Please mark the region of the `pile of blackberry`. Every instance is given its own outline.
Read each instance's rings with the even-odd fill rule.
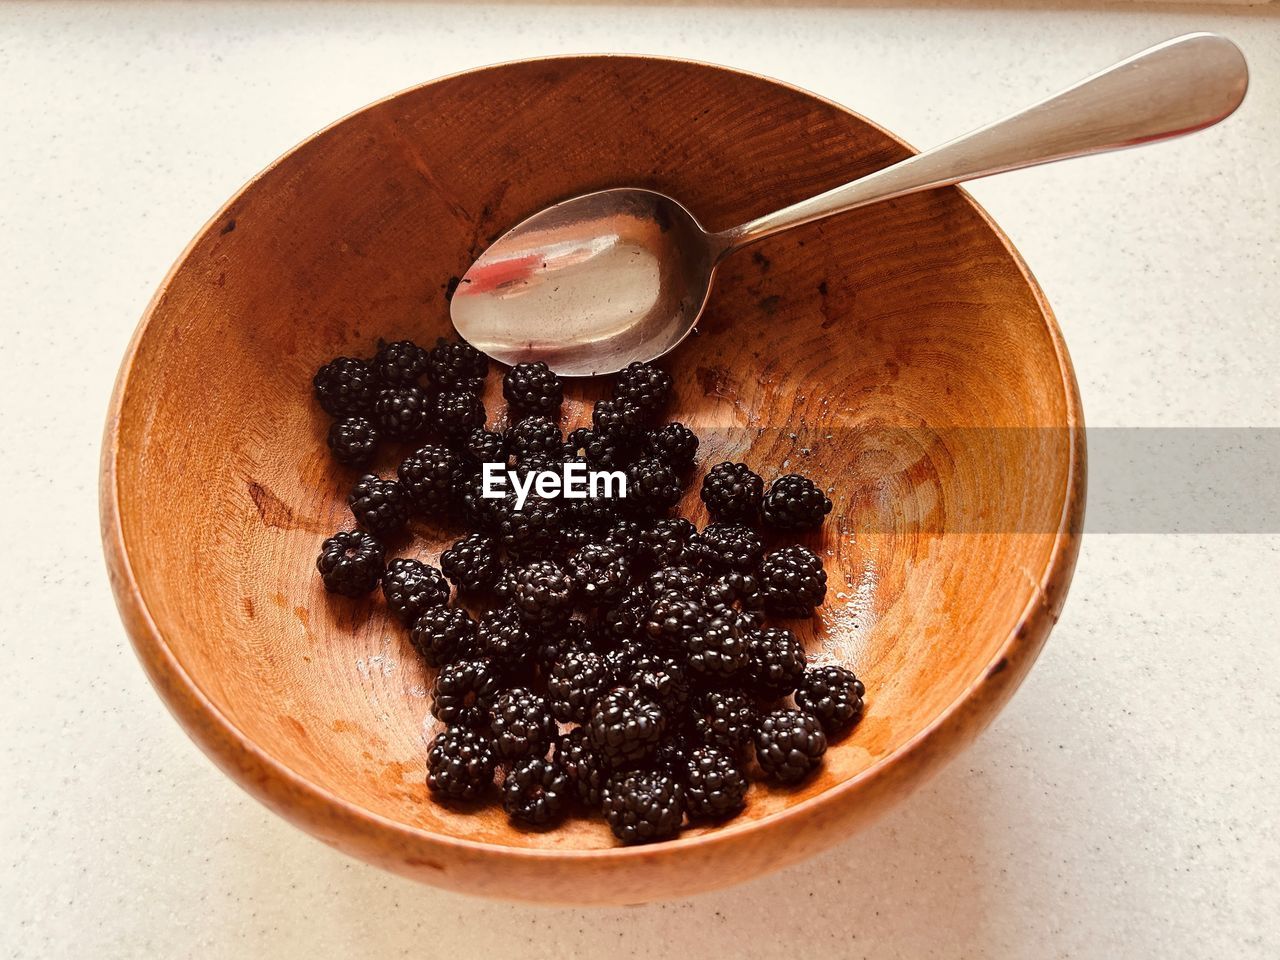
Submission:
[[[824,601],[828,584],[820,557],[784,536],[820,528],[832,505],[810,479],[791,473],[768,484],[744,463],[719,463],[702,476],[700,493],[711,520],[702,530],[672,513],[690,481],[699,439],[686,426],[662,419],[672,391],[670,376],[654,364],[632,364],[617,375],[612,395],[595,403],[590,426],[561,433],[562,382],[542,362],[507,369],[501,382],[508,407],[504,429],[490,424],[481,397],[488,366],[485,357],[463,342],[441,340],[430,351],[407,341],[380,343],[373,359],[336,358],[314,378],[315,397],[334,419],[328,444],[339,463],[367,468],[381,446],[408,442],[394,478],[365,473],[353,483],[349,501],[356,527],[325,540],[317,564],[327,591],[353,598],[381,589],[388,611],[407,628],[413,648],[435,672],[431,712],[444,727],[427,749],[427,784],[437,800],[470,809],[499,801],[513,822],[541,829],[576,812],[602,816],[624,844],[674,838],[686,823],[720,822],[744,810],[751,778],[795,784],[819,767],[830,737],[846,733],[863,715],[864,685],[844,666],[809,663],[801,642],[780,620],[810,617]],[[496,462],[519,473],[555,468],[568,461],[626,474],[625,499],[529,498],[518,511],[514,495],[499,500],[482,497],[482,464]],[[387,559],[389,545],[406,546],[410,518],[453,531],[437,567],[413,558]]]

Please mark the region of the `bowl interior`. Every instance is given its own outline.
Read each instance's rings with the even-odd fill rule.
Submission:
[[[476,818],[430,803],[423,780],[429,676],[381,605],[326,597],[313,567],[320,540],[350,523],[344,498],[356,474],[332,462],[323,443],[327,421],[310,396],[310,375],[332,355],[367,355],[376,339],[449,335],[446,292],[488,240],[544,205],[587,190],[634,183],[673,194],[711,228],[728,226],[903,158],[908,150],[880,129],[832,104],[773,82],[703,65],[622,57],[551,60],[494,67],[404,93],[353,115],[307,142],[249,185],[191,246],[152,308],[123,388],[117,427],[119,516],[129,564],[155,625],[193,683],[252,742],[303,778],[380,816],[434,832],[518,847],[603,848],[614,842],[599,821],[543,833],[510,829],[499,810]],[[836,509],[822,533],[803,539],[825,556],[831,588],[819,618],[795,624],[813,653],[852,664],[870,691],[866,719],[832,749],[820,775],[794,791],[755,786],[745,820],[763,818],[853,777],[907,743],[985,674],[1038,591],[1070,493],[1070,436],[1060,429],[1076,418],[1070,377],[1044,306],[1006,242],[960,191],[944,190],[897,200],[776,237],[724,263],[705,323],[667,362],[678,387],[671,413],[703,436],[702,463],[741,458],[769,479],[796,469],[830,487]],[[565,429],[586,420],[602,385],[580,381],[569,388]],[[420,526],[408,554],[432,560],[458,531]],[[696,476],[681,510],[701,524]],[[491,417],[503,410],[493,374],[487,399]]]

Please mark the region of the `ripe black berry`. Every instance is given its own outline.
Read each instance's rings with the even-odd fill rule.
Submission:
[[[464,727],[450,727],[437,735],[430,744],[427,754],[427,784],[432,792],[448,800],[467,801],[477,799],[492,786],[496,763],[492,742],[484,732]]]
[[[645,550],[645,542],[642,534],[645,528],[636,520],[627,518],[617,519],[604,533],[601,542],[618,548],[633,561],[642,561],[646,559]]]
[[[478,628],[477,641],[480,651],[500,664],[513,668],[526,664],[534,652],[535,641],[516,608],[512,606],[493,608],[481,617]]]
[[[406,625],[411,625],[429,608],[446,604],[450,594],[450,588],[440,571],[433,567],[413,559],[399,558],[391,561],[382,579],[382,587],[389,609],[398,620]]]
[[[558,759],[531,757],[514,764],[503,781],[502,789],[504,810],[515,821],[532,826],[547,826],[561,819],[567,810],[574,788],[570,777]]]
[[[519,463],[541,458],[543,461],[563,455],[564,439],[558,426],[550,417],[539,414],[526,417],[506,430],[506,440],[508,448]]]
[[[473,593],[493,588],[502,570],[496,540],[491,536],[483,533],[473,533],[456,541],[440,555],[440,566],[444,576],[461,591]]]
[[[427,608],[418,617],[411,628],[410,637],[412,644],[428,665],[438,667],[476,654],[476,623],[465,609],[441,605]]]
[[[735,815],[745,808],[745,799],[749,781],[730,753],[711,746],[701,746],[691,751],[687,758],[684,778],[686,809],[691,818],[724,819]]]
[[[618,603],[605,609],[601,618],[601,627],[604,635],[614,642],[619,642],[636,638],[643,632],[650,606],[650,599],[647,591],[641,586],[633,586]]]
[[[644,582],[651,597],[658,598],[670,593],[688,599],[703,599],[708,581],[702,572],[689,566],[678,565],[665,567],[654,571]]]
[[[365,474],[354,486],[348,498],[348,504],[357,523],[375,535],[383,537],[403,529],[408,522],[410,505],[408,493],[400,481],[380,478],[372,474]]]
[[[428,444],[423,446],[403,460],[398,469],[398,477],[408,492],[413,509],[420,515],[434,520],[451,511],[457,501],[458,489],[464,473],[464,462],[458,454],[443,446]]]
[[[711,468],[704,478],[701,490],[701,498],[714,519],[723,521],[740,520],[750,521],[758,514],[763,495],[763,480],[743,463],[723,462]]]
[[[792,545],[778,550],[765,557],[760,567],[759,576],[768,612],[778,617],[809,617],[825,598],[827,579],[821,560],[809,549],[800,545]]]
[[[428,431],[432,420],[431,402],[424,390],[416,386],[385,387],[378,392],[373,408],[374,419],[383,435],[389,438],[407,440],[420,438]]]
[[[334,421],[329,428],[327,439],[328,446],[337,461],[350,466],[364,466],[371,462],[377,451],[379,434],[371,421],[362,416],[353,416]]]
[[[708,682],[726,682],[745,669],[748,663],[747,643],[737,622],[731,616],[720,616],[706,622],[691,633],[686,640],[687,659],[690,670]]]
[[[627,400],[605,399],[596,402],[593,407],[592,424],[593,433],[598,437],[607,439],[617,443],[629,443],[637,445],[642,440],[644,427],[647,418],[644,411],[637,405]]]
[[[658,703],[667,717],[685,716],[692,692],[683,666],[676,658],[657,652],[644,652],[635,656],[625,666],[620,682],[634,688]]]
[[[333,417],[365,415],[372,411],[378,384],[376,375],[367,362],[350,357],[338,357],[319,369],[313,379],[314,392],[322,408]]]
[[[795,691],[805,673],[806,665],[806,655],[803,646],[791,631],[784,628],[768,627],[748,631],[746,635],[748,666],[746,672],[747,682],[751,689],[766,699],[786,696]]]
[[[763,499],[762,512],[764,521],[775,529],[785,531],[800,531],[818,529],[832,509],[832,503],[810,479],[797,474],[789,474],[776,479]]]
[[[544,697],[528,689],[517,687],[498,696],[493,704],[491,726],[496,752],[500,760],[509,760],[545,755],[557,732],[555,721]]]
[[[417,381],[427,370],[427,352],[412,341],[404,340],[390,343],[379,341],[378,349],[372,364],[375,373],[382,384],[389,386],[407,386],[416,385]]]
[[[463,446],[464,453],[474,460],[474,466],[478,468],[485,463],[494,463],[502,465],[505,470],[509,457],[509,452],[505,434],[479,428],[472,431],[467,437]]]
[[[843,731],[857,722],[863,714],[865,689],[861,681],[848,669],[835,665],[814,666],[804,674],[795,693],[796,706],[818,719],[827,733],[835,734]]]
[[[516,495],[512,492],[504,501],[493,501],[501,504],[496,530],[501,544],[514,559],[518,560],[551,554],[558,550],[561,538],[559,501],[542,498],[530,493],[521,510],[515,510]]]
[[[442,436],[456,444],[463,443],[473,431],[484,428],[486,413],[482,400],[476,393],[458,390],[445,390],[437,394],[434,401],[433,412],[437,428]]]
[[[509,405],[518,413],[529,414],[539,413],[554,418],[559,412],[563,397],[563,389],[561,381],[544,362],[517,364],[507,371],[503,378],[503,394]]]
[[[592,811],[599,811],[602,790],[607,777],[604,765],[591,746],[585,727],[576,727],[561,736],[556,746],[556,755],[570,779],[575,792],[582,805]]]
[[[481,392],[488,369],[488,361],[485,355],[467,343],[439,338],[429,354],[427,363],[431,381],[441,390],[463,390],[475,393]]]
[[[768,714],[761,719],[755,735],[756,758],[761,767],[769,777],[783,783],[794,783],[804,778],[819,765],[827,747],[826,737],[817,718],[794,709],[779,709]]]
[[[572,606],[574,585],[572,577],[559,563],[547,560],[537,560],[516,571],[512,601],[525,623],[535,627],[548,627],[562,622],[567,618]]]
[[[694,731],[703,742],[722,749],[734,756],[739,756],[752,739],[757,721],[757,712],[753,700],[739,689],[710,690],[694,699]]]
[[[641,410],[646,417],[652,417],[662,410],[670,398],[673,384],[671,376],[654,364],[650,363],[633,362],[618,373],[614,388],[614,398],[631,402]]]
[[[691,522],[681,517],[668,517],[655,520],[645,525],[638,533],[644,558],[658,568],[663,568],[685,564],[685,550],[697,530]]]
[[[702,598],[688,598],[672,591],[658,597],[651,605],[644,623],[644,629],[648,636],[665,644],[668,650],[683,650],[689,638],[711,618],[711,611]]]
[[[479,657],[451,661],[441,667],[436,678],[432,701],[432,714],[443,723],[469,727],[487,727],[490,720],[490,711],[494,701],[501,691],[502,672],[495,662]]]
[[[745,611],[758,611],[763,609],[764,597],[759,579],[754,575],[731,571],[709,583],[706,592],[706,598],[713,608],[733,608]]]
[[[585,605],[591,607],[611,606],[619,602],[630,586],[630,561],[620,549],[606,544],[587,544],[571,555],[568,566],[579,600]]]
[[[655,752],[662,738],[665,722],[661,708],[654,700],[631,688],[618,688],[604,695],[592,708],[587,727],[588,735],[595,751],[611,768],[618,769],[641,764]]]
[[[635,447],[623,438],[602,435],[591,429],[583,427],[573,430],[566,439],[564,446],[565,453],[570,456],[581,456],[587,465],[596,469],[612,470],[624,467],[634,459],[636,452]]]
[[[644,448],[648,455],[664,460],[676,471],[686,470],[693,465],[699,443],[698,437],[682,423],[673,422],[648,431],[644,438]]]
[[[657,517],[678,503],[682,495],[682,486],[674,471],[665,461],[652,457],[645,457],[638,460],[626,469],[626,496],[622,504],[627,511],[642,517]]]
[[[383,572],[385,552],[381,544],[371,535],[363,531],[346,531],[338,533],[324,541],[317,562],[317,568],[321,575],[327,591],[350,597],[357,597],[370,592],[376,587]]]
[[[673,838],[680,832],[684,812],[683,789],[669,773],[658,771],[638,771],[616,774],[608,780],[602,792],[602,804],[604,815],[614,835],[627,844],[655,842]]]
[[[721,572],[730,570],[748,573],[755,570],[763,554],[764,546],[763,540],[755,530],[745,524],[734,522],[719,522],[709,524],[704,530],[690,538],[687,548],[688,558],[708,570]]]
[[[548,674],[547,687],[553,713],[558,721],[586,723],[595,702],[609,690],[613,682],[612,673],[604,657],[594,651],[573,647],[559,650]]]

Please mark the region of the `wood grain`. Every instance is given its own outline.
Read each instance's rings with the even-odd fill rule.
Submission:
[[[143,665],[177,719],[221,768],[267,805],[335,847],[411,877],[473,893],[558,902],[632,902],[705,890],[788,864],[846,836],[907,793],[980,731],[1021,681],[1060,611],[1075,560],[1084,489],[1083,424],[1071,365],[1048,306],[1008,240],[960,189],[904,198],[778,236],[725,263],[706,321],[669,361],[678,386],[674,409],[704,437],[705,463],[741,456],[767,478],[796,468],[833,487],[834,516],[809,542],[825,555],[832,586],[823,615],[802,631],[813,653],[851,662],[871,692],[866,720],[832,749],[822,774],[794,791],[754,787],[748,812],[731,824],[650,848],[618,848],[598,821],[542,833],[513,831],[499,814],[468,817],[428,801],[423,776],[426,675],[382,608],[325,597],[312,567],[321,537],[348,522],[343,497],[353,478],[330,461],[308,381],[316,366],[338,353],[367,353],[376,337],[430,339],[449,330],[445,291],[491,238],[544,205],[587,190],[631,183],[676,195],[711,229],[738,223],[909,155],[905,144],[844,108],[768,79],[695,63],[640,57],[572,57],[500,65],[434,82],[376,103],[316,135],[248,184],[201,232],[171,271],[143,318],[121,369],[105,434],[101,488],[103,534],[112,586]],[[571,387],[565,423],[581,419],[601,387],[585,382]],[[433,558],[450,532],[419,528],[416,553]],[[704,520],[694,493],[684,511]]]

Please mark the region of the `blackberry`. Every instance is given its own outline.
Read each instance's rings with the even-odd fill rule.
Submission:
[[[618,438],[604,436],[589,428],[581,427],[571,432],[565,440],[564,451],[568,456],[580,456],[591,468],[612,470],[624,467],[634,458],[634,447]]]
[[[747,643],[738,624],[732,616],[719,616],[706,622],[688,636],[686,643],[689,669],[695,674],[711,682],[726,682],[744,670],[749,662]]]
[[[492,588],[496,583],[502,571],[497,544],[493,537],[484,533],[473,533],[456,541],[440,555],[440,567],[445,577],[461,591],[474,593]]]
[[[654,572],[646,579],[645,586],[651,596],[657,598],[667,594],[674,594],[686,599],[703,599],[708,581],[703,573],[691,567],[681,565],[665,567]]]
[[[702,628],[711,617],[711,611],[702,599],[684,597],[676,593],[667,593],[658,597],[650,607],[644,623],[645,632],[652,638],[666,644],[670,649],[683,650],[685,645],[695,632]]]
[[[494,738],[495,750],[500,760],[511,760],[545,755],[555,737],[557,730],[554,718],[544,697],[526,688],[517,687],[503,693],[495,699],[492,709],[491,730]]]
[[[627,400],[605,399],[596,402],[593,407],[592,422],[592,429],[595,436],[619,443],[638,444],[642,438],[646,417],[644,411],[637,405]]]
[[[749,631],[746,635],[748,662],[746,673],[750,687],[761,696],[767,699],[784,697],[794,692],[805,673],[807,662],[804,647],[791,631],[785,628],[769,627]]]
[[[645,457],[638,460],[626,469],[626,497],[623,504],[627,510],[643,517],[656,517],[667,511],[680,501],[683,493],[682,486],[671,467],[665,461],[652,457]]]
[[[428,369],[428,355],[426,350],[409,340],[390,342],[379,341],[378,349],[372,364],[375,373],[382,384],[390,386],[413,386]]]
[[[855,724],[863,716],[865,688],[852,671],[838,665],[823,665],[810,668],[800,681],[795,693],[795,702],[800,709],[817,718],[829,735],[839,733]]]
[[[690,702],[691,692],[690,685],[681,664],[674,658],[655,652],[645,652],[638,655],[626,666],[620,682],[634,688],[658,703],[667,717],[677,717],[685,715]]]
[[[365,415],[372,411],[378,386],[376,374],[365,361],[349,357],[337,357],[318,370],[313,379],[314,392],[322,408],[333,417],[345,417]]]
[[[563,400],[563,387],[560,378],[554,374],[544,362],[539,362],[517,364],[507,371],[503,378],[503,394],[508,403],[517,413],[532,414],[541,414],[551,417],[557,416]]]
[[[762,502],[762,515],[765,523],[777,530],[788,531],[805,531],[819,528],[832,509],[832,502],[809,478],[796,474],[788,474],[777,479],[772,483]]]
[[[428,431],[432,418],[431,402],[426,392],[417,386],[386,387],[378,392],[373,409],[375,421],[384,436],[394,439],[407,440],[420,438]]]
[[[400,558],[390,561],[382,578],[382,588],[388,607],[396,618],[406,625],[411,625],[429,608],[446,604],[450,594],[449,585],[438,569],[413,559]]]
[[[510,605],[514,597],[515,569],[511,567],[505,567],[501,573],[493,588],[493,596],[500,605]]]
[[[366,474],[357,481],[348,497],[348,504],[357,523],[377,536],[384,536],[402,530],[408,522],[410,505],[408,492],[399,481],[380,478],[372,474]]]
[[[465,609],[442,605],[428,608],[418,616],[410,631],[410,639],[414,647],[427,664],[433,667],[439,667],[476,653],[476,623]]]
[[[559,502],[530,494],[520,511],[515,509],[516,495],[512,493],[502,502],[496,529],[501,545],[517,560],[556,552],[561,544]]]
[[[585,727],[576,727],[566,733],[558,740],[555,753],[567,774],[579,800],[586,808],[597,811],[600,807],[602,790],[607,777],[604,766],[592,748]]]
[[[506,430],[506,440],[508,448],[518,462],[527,461],[540,457],[545,459],[562,456],[565,441],[557,424],[545,415],[532,415],[522,419]]]
[[[502,784],[503,808],[512,820],[535,827],[547,826],[561,819],[567,810],[574,788],[569,775],[558,760],[534,757],[517,762],[507,774]]]
[[[673,383],[671,376],[655,364],[649,363],[634,362],[618,372],[614,386],[614,398],[634,403],[648,417],[652,417],[664,408],[671,395]]]
[[[755,734],[756,759],[768,777],[783,783],[794,783],[804,778],[819,765],[827,747],[826,737],[817,718],[795,709],[778,709],[762,717]]]
[[[432,741],[427,752],[427,785],[432,792],[448,800],[463,801],[475,800],[484,794],[493,783],[496,761],[492,741],[483,732],[463,727],[450,727],[437,735]]]
[[[647,654],[652,652],[651,645],[644,639],[640,637],[631,637],[616,641],[613,645],[606,649],[604,655],[607,666],[615,678],[626,676],[639,661]]]
[[[706,591],[707,601],[715,608],[736,608],[743,611],[758,611],[763,609],[764,597],[760,581],[755,575],[742,573],[737,571],[730,571],[709,584]]]
[[[476,462],[477,466],[487,463],[498,463],[505,469],[509,459],[509,452],[506,436],[502,433],[476,428],[467,436],[463,445],[464,452]]]
[[[464,463],[459,455],[443,446],[428,444],[423,446],[402,461],[398,468],[398,477],[408,492],[413,509],[422,516],[435,519],[453,507],[458,498],[458,488],[464,475]]]
[[[770,614],[781,617],[812,617],[814,608],[822,604],[826,594],[827,577],[820,559],[805,546],[793,545],[778,550],[766,556],[760,567],[759,576],[765,600],[766,609]]]
[[[763,480],[743,463],[723,462],[711,468],[704,478],[700,496],[714,520],[724,521],[741,520],[749,521],[755,518],[759,510],[763,494]]]
[[[645,558],[659,568],[681,565],[685,559],[684,554],[688,544],[696,532],[694,525],[683,517],[658,518],[640,530],[639,536]]]
[[[626,844],[633,844],[662,841],[676,837],[681,829],[684,810],[683,789],[670,774],[658,771],[638,771],[616,774],[607,781],[602,793],[602,806],[604,815],[614,835]]]
[[[655,701],[636,690],[624,687],[614,689],[598,700],[592,708],[586,728],[592,747],[605,763],[614,770],[643,764],[656,750],[662,739],[665,723],[663,712]]]
[[[630,587],[630,561],[619,548],[603,544],[587,544],[571,555],[568,567],[579,599],[584,605],[592,607],[611,606],[619,602]]]
[[[477,531],[496,533],[500,521],[504,515],[503,500],[499,498],[491,498],[483,496],[483,478],[479,475],[468,475],[462,474],[455,482],[454,491],[461,519],[470,528]]]
[[[617,510],[613,501],[600,497],[589,497],[583,498],[561,498],[559,502],[562,521],[566,524],[577,528],[581,532],[578,536],[565,538],[567,542],[579,540],[579,548],[589,542],[595,542],[600,539],[599,535],[617,522]]]
[[[600,653],[571,646],[559,651],[550,669],[547,681],[547,688],[553,714],[558,721],[586,723],[595,702],[609,690],[613,681],[612,673],[604,657]]]
[[[430,350],[427,360],[427,367],[432,383],[442,390],[462,390],[479,394],[483,389],[484,381],[488,371],[488,361],[485,355],[464,341],[438,338],[435,346]]]
[[[351,466],[364,466],[371,462],[376,454],[379,438],[378,432],[371,421],[362,416],[354,416],[337,420],[332,423],[328,431],[327,444],[335,459],[340,463]]]
[[[476,393],[458,390],[446,390],[437,394],[434,400],[433,411],[437,428],[442,436],[455,443],[461,444],[475,431],[484,427],[486,419],[486,412],[482,400]]]
[[[383,546],[369,533],[357,530],[340,532],[325,540],[317,560],[317,567],[327,591],[349,597],[356,597],[372,592],[383,573],[385,552]]]
[[[764,542],[757,532],[745,524],[734,522],[719,522],[709,524],[704,530],[690,538],[686,551],[689,559],[711,571],[736,571],[748,573],[756,569],[764,552]]]
[[[574,581],[564,567],[554,561],[537,560],[516,571],[512,602],[524,622],[532,626],[545,628],[562,622],[568,617],[573,603]]]
[[[747,777],[729,753],[712,746],[702,746],[692,750],[687,759],[684,779],[686,808],[691,819],[725,819],[733,816],[744,810],[746,794],[749,784]]]
[[[673,422],[648,431],[644,437],[644,448],[647,454],[662,460],[669,464],[673,470],[684,471],[693,465],[699,444],[698,437],[682,423]]]
[[[656,751],[651,765],[652,769],[667,773],[683,786],[686,777],[690,755],[699,744],[687,733],[681,729],[669,734]]]
[[[605,531],[601,540],[604,544],[618,548],[633,561],[641,561],[647,558],[645,552],[645,543],[643,535],[644,528],[637,520],[624,518],[616,521]]]
[[[535,641],[515,606],[506,606],[492,609],[484,614],[479,621],[477,636],[478,646],[481,652],[498,663],[513,668],[517,668],[527,663],[534,653]]]
[[[462,659],[447,663],[440,668],[435,681],[431,710],[434,717],[446,724],[468,727],[487,727],[490,720],[490,711],[495,700],[501,691],[502,672],[498,665],[487,659],[477,657]]]
[[[541,627],[534,631],[534,659],[544,675],[548,677],[560,655],[571,650],[587,650],[590,646],[587,639],[587,626],[582,620],[568,619],[547,627]]]
[[[605,636],[615,642],[634,639],[642,633],[649,613],[650,601],[648,593],[643,586],[633,586],[622,598],[619,602],[605,609],[601,618],[601,627]]]
[[[707,691],[694,699],[694,729],[696,734],[704,743],[718,747],[736,757],[740,755],[753,738],[758,716],[753,700],[742,691],[733,689]]]

